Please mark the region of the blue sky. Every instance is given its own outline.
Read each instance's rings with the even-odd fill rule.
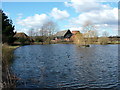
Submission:
[[[99,33],[100,34],[105,31],[106,31],[110,34],[108,35],[117,35],[118,33],[118,27],[117,23],[118,17],[118,3],[116,2],[96,2],[96,0],[90,0],[90,2],[89,2],[86,0],[70,0],[70,2],[4,2],[2,3],[2,7],[3,11],[7,14],[10,19],[12,19],[13,23],[15,26],[15,30],[18,32],[23,32],[28,33],[28,31],[32,28],[36,28],[36,30],[40,28],[42,24],[46,22],[47,20],[51,20],[57,23],[59,27],[59,31],[67,29],[74,30],[80,30],[82,33],[82,26],[86,21],[90,21],[96,26]]]

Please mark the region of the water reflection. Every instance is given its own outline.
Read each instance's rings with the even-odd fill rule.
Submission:
[[[81,48],[71,44],[54,44],[52,45],[30,45],[21,47],[17,49],[16,49],[14,53],[16,57],[13,59],[15,59],[11,67],[12,71],[18,76],[16,77],[22,78],[18,81],[17,85],[18,89],[19,87],[30,88],[56,88],[69,87],[73,88],[96,87],[102,88],[107,87],[112,87],[117,85],[118,81],[118,46],[116,45],[91,45],[91,47],[87,48]]]

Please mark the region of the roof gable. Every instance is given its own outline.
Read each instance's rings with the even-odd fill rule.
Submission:
[[[71,30],[65,30],[63,31],[58,32],[54,35],[56,36],[60,37],[58,36],[63,36],[68,32]]]
[[[13,36],[15,37],[19,37],[26,38],[29,37],[24,33],[17,33]]]

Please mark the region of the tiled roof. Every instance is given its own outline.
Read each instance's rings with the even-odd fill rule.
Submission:
[[[72,34],[75,34],[81,32],[79,31],[72,31]]]

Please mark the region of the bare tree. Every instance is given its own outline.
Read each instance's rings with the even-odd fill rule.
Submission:
[[[28,32],[28,33],[30,37],[34,36],[34,29],[32,27]]]
[[[89,31],[89,39],[91,44],[92,44],[98,41],[98,34],[97,30],[93,30]]]
[[[109,35],[110,34],[106,31],[105,30],[102,34],[103,37],[108,37]]]
[[[47,21],[49,22],[44,23],[42,27],[41,28],[41,35],[43,36],[47,36],[48,37],[47,40],[50,45],[51,41],[51,40],[53,37],[54,32],[58,29],[58,28],[56,23],[52,21]]]
[[[83,34],[79,32],[80,33],[76,33],[74,39],[74,43],[79,46],[84,45],[84,39]]]
[[[102,44],[108,44],[109,38],[108,39],[109,33],[106,31],[105,30],[102,34],[102,37],[99,38],[99,43]]]
[[[36,41],[37,35],[38,37],[38,32],[37,28],[33,28],[29,30],[29,35],[32,40]]]
[[[92,23],[93,22],[87,21],[83,24],[83,32],[86,33],[92,30],[93,30],[94,27]]]
[[[46,39],[47,35],[47,31],[44,29],[46,28],[44,24],[39,31],[39,35],[40,35],[39,39],[42,43],[43,45],[43,43]]]
[[[85,45],[87,45],[95,42],[97,38],[98,37],[97,32],[95,25],[91,22],[90,21],[86,21],[84,25],[83,26],[83,30],[84,34],[83,34]]]

